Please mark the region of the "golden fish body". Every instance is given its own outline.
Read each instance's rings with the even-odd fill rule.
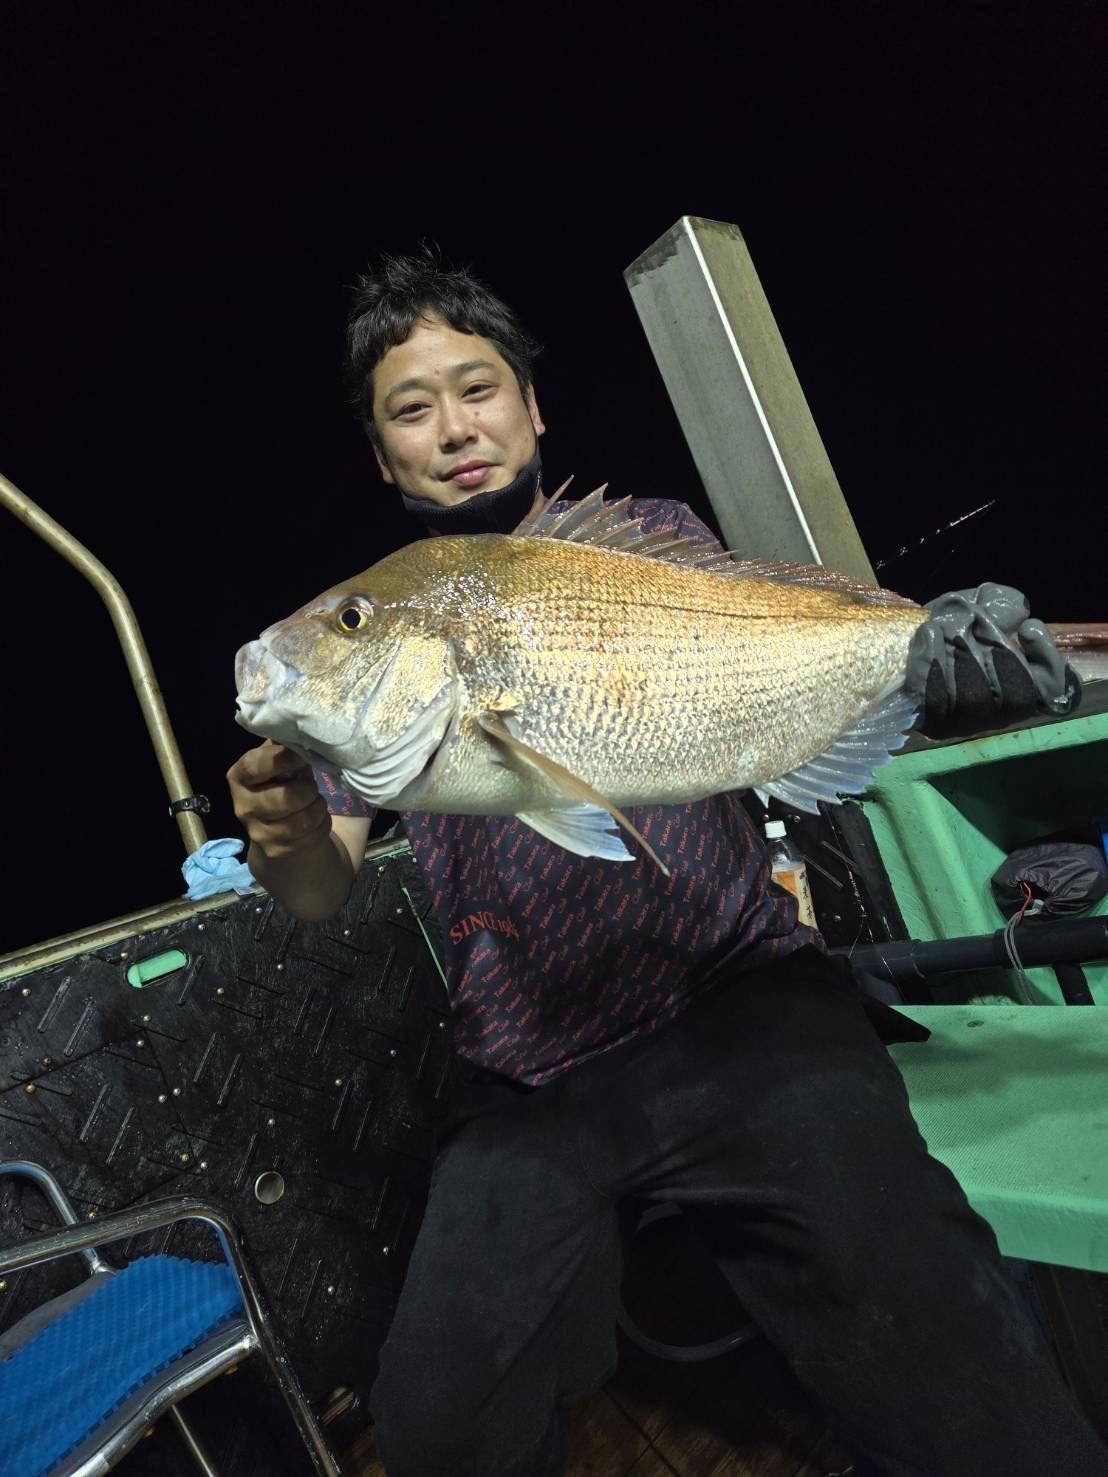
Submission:
[[[336,768],[373,803],[401,809],[533,816],[586,801],[567,792],[564,771],[614,806],[686,802],[734,788],[763,787],[804,767],[837,743],[841,771],[862,782],[872,767],[875,741],[864,720],[902,687],[910,638],[929,612],[909,602],[849,588],[819,588],[787,578],[710,570],[567,538],[488,535],[426,539],[398,551],[271,628],[239,655],[240,722]],[[902,702],[878,749],[912,716]],[[861,740],[842,739],[863,720]]]

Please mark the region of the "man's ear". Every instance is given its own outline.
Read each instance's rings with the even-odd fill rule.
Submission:
[[[540,413],[535,395],[533,384],[528,384],[525,396],[525,403],[537,436],[544,434],[545,426]]]
[[[374,440],[371,444],[382,478],[386,484],[395,485],[395,478],[391,471],[386,457],[381,446]]]

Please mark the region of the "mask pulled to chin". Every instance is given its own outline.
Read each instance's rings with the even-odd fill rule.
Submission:
[[[415,498],[401,491],[404,509],[435,534],[476,533],[511,533],[522,521],[532,507],[542,479],[541,452],[536,448],[535,453],[509,484],[503,488],[475,494],[455,506],[444,506],[423,498]]]

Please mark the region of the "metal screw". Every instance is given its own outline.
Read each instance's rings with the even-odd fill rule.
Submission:
[[[87,1219],[91,1221],[97,1218],[97,1210],[93,1210],[87,1213]]]
[[[198,931],[205,931],[206,924],[200,922],[197,927],[198,927]]]
[[[382,1247],[382,1255],[387,1256],[390,1254],[390,1247],[386,1245]]]
[[[174,1087],[172,1090],[172,1095],[175,1097],[179,1097],[182,1090],[178,1087]]]
[[[140,1048],[144,1047],[146,1043],[144,1038],[140,1038],[136,1040],[136,1047]]]
[[[199,1163],[199,1168],[202,1170],[206,1170],[208,1167],[208,1161],[202,1159]]]
[[[42,1059],[42,1064],[45,1066],[51,1066],[53,1063],[53,1058],[50,1056],[44,1056]]]
[[[186,1152],[182,1152],[178,1155],[180,1162],[185,1163],[189,1162],[190,1158],[190,1154]]]
[[[343,936],[347,937],[351,935],[352,930],[349,928],[343,928]]]
[[[276,1126],[276,1119],[271,1117],[267,1119],[267,1126],[272,1128]]]
[[[257,905],[254,910],[256,914],[260,914],[263,912],[263,908],[261,905]]]
[[[389,1048],[389,1057],[396,1057],[397,1053],[396,1048]]]
[[[385,871],[385,867],[383,864],[378,866],[377,870],[379,875]]]
[[[334,1086],[341,1086],[344,1080],[340,1077],[336,1077],[334,1080]]]
[[[158,1095],[157,1101],[163,1105],[167,1100],[167,1095],[163,1093]]]
[[[395,910],[396,914],[400,914],[403,912],[403,908],[399,905]]]
[[[148,1013],[142,1017],[142,1023],[147,1024],[151,1022],[151,1017]]]
[[[326,1291],[328,1295],[333,1295],[335,1291],[335,1285],[327,1285]]]
[[[23,987],[21,991],[21,995],[25,998],[29,996],[31,992],[29,987]]]
[[[446,1023],[443,1019],[438,1022],[438,1026],[441,1030],[445,1028]]]
[[[216,992],[217,996],[222,996],[225,994],[225,990],[223,986],[217,987]]]
[[[277,972],[282,972],[285,967],[283,963],[277,963],[276,968]]]
[[[121,961],[126,960],[129,956],[128,951],[121,951],[120,958]]]
[[[0,1279],[0,1292],[6,1291],[8,1285],[6,1279]]]
[[[25,1086],[25,1093],[29,1095],[36,1093],[36,1087],[34,1083],[27,1083]]]

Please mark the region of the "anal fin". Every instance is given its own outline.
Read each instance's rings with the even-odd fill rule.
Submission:
[[[540,753],[511,733],[500,712],[489,709],[478,717],[478,725],[519,761],[537,770],[546,779],[554,783],[566,799],[566,806],[521,814],[520,818],[541,834],[579,855],[593,855],[615,860],[631,859],[630,853],[599,822],[597,812],[605,813],[637,841],[667,878],[671,873],[632,822],[598,791],[556,761]],[[622,855],[611,850],[614,841]],[[574,844],[562,839],[563,835],[571,838]],[[592,849],[582,849],[588,843]]]
[[[516,817],[547,839],[578,855],[614,861],[626,861],[634,859],[622,840],[607,811],[598,806],[580,804],[563,808],[538,811],[518,812]]]

